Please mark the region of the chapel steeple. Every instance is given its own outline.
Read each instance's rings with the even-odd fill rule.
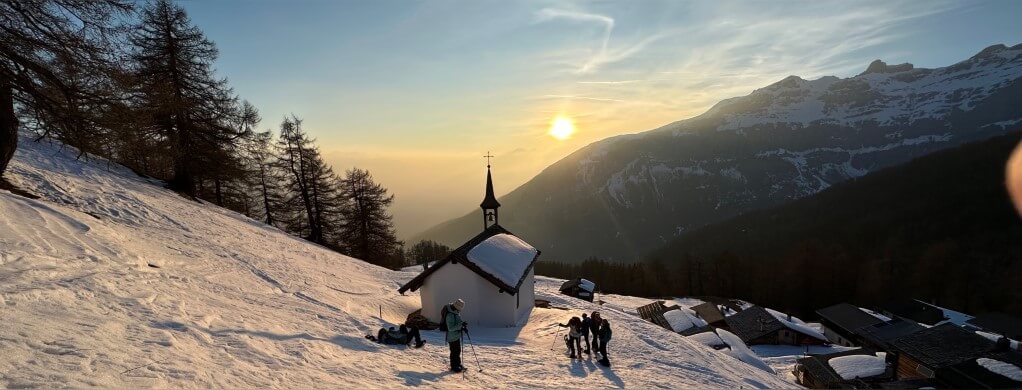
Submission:
[[[496,200],[493,189],[492,178],[490,171],[490,158],[493,157],[489,152],[483,157],[487,158],[487,176],[485,192],[485,196],[480,206],[483,212],[484,230],[490,227],[490,226],[498,224],[498,208],[500,207],[500,203]]]

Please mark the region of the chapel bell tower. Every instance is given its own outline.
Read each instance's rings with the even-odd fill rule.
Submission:
[[[482,208],[484,224],[484,230],[490,227],[490,226],[498,224],[498,209],[501,205],[496,199],[494,195],[491,173],[490,172],[490,160],[493,156],[489,153],[485,156],[487,159],[487,176],[485,192],[485,196],[480,206]]]

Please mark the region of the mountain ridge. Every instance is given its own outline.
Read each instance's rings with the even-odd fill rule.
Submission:
[[[619,135],[591,143],[566,156],[500,199],[503,223],[558,260],[573,262],[593,255],[622,261],[634,260],[685,231],[752,210],[767,207],[815,193],[831,185],[944,148],[997,135],[1022,122],[1022,112],[1011,103],[1022,98],[1022,44],[1013,46],[993,45],[964,60],[948,66],[933,69],[872,63],[863,74],[842,79],[830,75],[809,81],[793,75],[742,96],[722,100],[702,114],[639,133]],[[414,237],[456,244],[476,230],[474,212],[435,226]]]

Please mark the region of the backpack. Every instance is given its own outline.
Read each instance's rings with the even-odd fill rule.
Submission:
[[[442,309],[441,310],[441,317],[439,330],[447,332],[448,330],[446,318],[448,314],[448,306],[450,305],[444,305]]]

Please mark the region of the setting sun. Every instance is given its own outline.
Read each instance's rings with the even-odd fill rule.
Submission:
[[[550,128],[549,133],[550,135],[559,140],[567,140],[575,131],[575,127],[573,122],[570,118],[559,116],[553,122]]]

